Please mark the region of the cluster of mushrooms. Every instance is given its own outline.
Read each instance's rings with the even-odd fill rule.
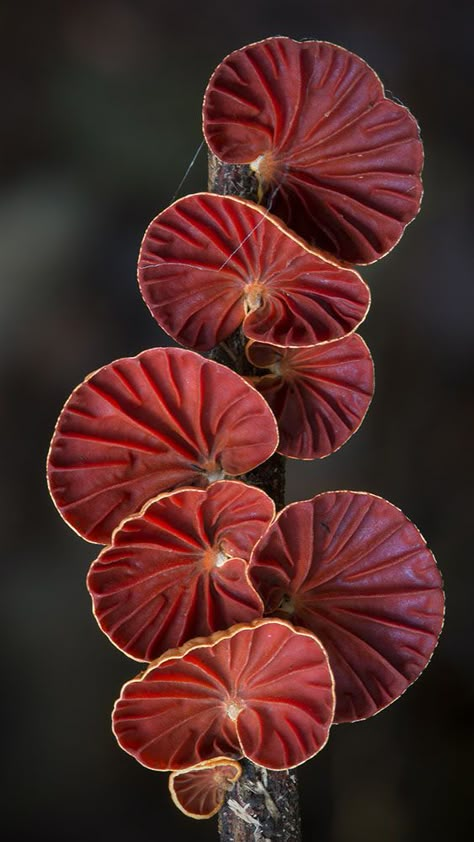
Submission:
[[[216,814],[240,773],[241,757],[270,770],[290,769],[308,760],[326,744],[331,724],[365,719],[395,701],[420,674],[432,655],[442,626],[444,603],[440,572],[421,534],[398,508],[370,492],[332,491],[276,510],[273,500],[262,490],[240,479],[276,453],[296,459],[321,459],[338,449],[360,427],[374,391],[373,363],[366,344],[356,332],[370,306],[370,290],[353,266],[371,263],[389,252],[420,208],[423,153],[416,122],[405,107],[387,98],[376,74],[359,57],[333,44],[275,37],[229,54],[213,73],[204,98],[202,127],[210,151],[220,162],[248,165],[258,181],[260,202],[205,192],[181,198],[151,221],[143,239],[137,267],[141,294],[157,322],[181,347],[147,349],[135,357],[117,360],[89,375],[68,399],[58,419],[48,458],[48,487],[61,516],[86,540],[104,545],[88,572],[87,583],[99,627],[124,654],[147,665],[145,671],[124,685],[113,712],[113,730],[121,747],[150,769],[169,771],[172,799],[187,814],[201,819]],[[203,355],[240,329],[254,376],[245,377]]]

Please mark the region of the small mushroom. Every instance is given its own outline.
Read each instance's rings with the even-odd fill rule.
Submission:
[[[117,360],[92,374],[72,393],[59,417],[48,456],[48,483],[53,500],[65,521],[88,541],[108,544],[113,531],[123,519],[140,510],[147,501],[166,491],[185,486],[205,487],[214,480],[246,473],[270,457],[279,443],[276,422],[265,400],[238,375],[225,367],[191,352],[174,348],[159,348],[145,351],[135,357]]]
[[[374,494],[346,491],[321,493],[311,500],[291,504],[281,511],[255,548],[250,563],[251,578],[265,602],[266,611],[286,618],[314,632],[327,650],[336,685],[336,722],[366,719],[397,699],[425,668],[434,650],[443,624],[444,600],[441,577],[434,558],[418,530],[398,508]]]
[[[317,41],[298,42],[286,37],[274,37],[247,46],[228,55],[214,71],[205,94],[203,108],[203,127],[205,138],[212,152],[223,162],[250,165],[257,175],[272,211],[309,242],[352,264],[368,264],[383,256],[398,242],[406,226],[418,213],[422,195],[421,173],[423,164],[423,150],[416,121],[405,107],[387,98],[380,79],[361,58],[334,44]]]
[[[370,353],[363,339],[355,333],[340,340],[312,348],[294,349],[282,349],[258,343],[248,343],[246,350],[247,358],[255,367],[269,369],[267,374],[249,379],[268,402],[277,420],[280,438],[278,452],[288,457],[300,459],[311,459],[322,458],[336,451],[355,433],[363,421],[373,395],[374,385],[374,371]]]
[[[143,238],[138,264],[139,283],[144,300],[160,326],[172,337],[185,346],[202,351],[209,350],[241,325],[245,337],[279,346],[308,346],[337,339],[355,330],[366,316],[370,303],[369,288],[355,271],[312,249],[279,220],[255,204],[235,197],[201,193],[182,198],[158,215],[150,224]]]
[[[240,777],[242,772],[240,763],[230,758],[220,757],[202,763],[192,768],[171,773],[169,780],[169,789],[173,802],[183,813],[192,818],[199,819],[205,819],[210,818],[218,812],[224,803],[225,797]]]
[[[263,605],[248,577],[247,566],[253,547],[273,519],[275,512],[273,501],[262,491],[239,482],[225,480],[213,483],[208,489],[185,489],[166,494],[148,503],[141,513],[125,520],[114,533],[111,546],[105,548],[92,565],[87,580],[96,618],[101,628],[118,648],[135,659],[150,662],[168,650],[198,636],[206,636],[216,631],[263,616]]]
[[[168,651],[136,679],[125,684],[113,711],[113,730],[121,747],[148,768],[166,771],[184,770],[203,762],[223,756],[236,760],[244,756],[258,765],[275,770],[287,769],[302,763],[318,752],[326,743],[334,711],[334,691],[332,675],[324,648],[310,631],[299,629],[280,619],[261,619],[191,641],[179,649]]]

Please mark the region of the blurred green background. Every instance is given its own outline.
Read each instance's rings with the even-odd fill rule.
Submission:
[[[403,509],[427,538],[444,573],[448,595],[446,627],[431,666],[401,700],[369,722],[334,728],[328,747],[300,770],[304,842],[438,842],[460,838],[471,823],[473,686],[472,645],[473,525],[473,309],[471,190],[472,39],[474,8],[457,0],[442,5],[428,0],[383,4],[374,0],[242,0],[238,3],[113,0],[46,2],[0,2],[1,127],[0,138],[0,374],[2,557],[2,759],[3,777],[2,837],[7,840],[62,842],[154,842],[168,838],[196,841],[217,838],[215,822],[192,822],[170,805],[166,775],[145,770],[117,747],[109,729],[110,710],[123,682],[137,674],[137,665],[112,647],[95,624],[83,579],[99,548],[81,541],[59,518],[45,490],[44,463],[56,418],[69,392],[87,373],[108,362],[166,342],[140,298],[134,275],[141,236],[150,219],[170,202],[201,139],[201,99],[209,76],[228,51],[274,34],[333,41],[361,55],[378,72],[388,90],[411,109],[421,124],[426,154],[423,210],[391,255],[363,272],[372,287],[373,307],[361,331],[374,355],[377,383],[373,404],[361,429],[342,450],[322,462],[290,463],[288,501],[310,497],[325,489],[350,488],[378,493]],[[206,159],[202,152],[180,194],[206,189]]]

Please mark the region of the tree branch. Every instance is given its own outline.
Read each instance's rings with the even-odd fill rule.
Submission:
[[[219,836],[221,842],[300,842],[301,836],[297,780],[295,770],[275,772],[255,765],[246,759],[242,762],[242,776],[227,796],[219,815]],[[214,155],[209,154],[209,190],[220,195],[233,195],[257,202],[258,184],[255,174],[247,165],[225,164]],[[272,497],[278,510],[284,506],[285,490],[285,458],[275,453],[270,459],[241,479],[260,488]],[[239,328],[233,335],[211,351],[209,357],[242,375],[251,376],[257,373],[248,362],[244,354],[245,340]]]

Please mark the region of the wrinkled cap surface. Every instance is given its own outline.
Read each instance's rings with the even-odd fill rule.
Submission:
[[[159,348],[145,351],[135,357],[117,360],[93,373],[72,393],[59,417],[48,457],[48,481],[52,497],[61,515],[80,535],[93,542],[108,543],[113,531],[123,519],[140,510],[145,503],[159,494],[183,486],[205,487],[213,480],[246,473],[271,456],[279,442],[276,422],[265,400],[237,374],[221,365],[188,351],[172,348]]]
[[[405,107],[387,98],[378,76],[362,59],[341,47],[322,41],[298,42],[286,37],[275,37],[249,45],[228,55],[214,71],[206,90],[203,107],[203,131],[210,149],[221,161],[232,163],[251,163],[270,198],[272,211],[309,242],[352,264],[371,263],[384,255],[398,242],[406,226],[418,212],[422,195],[421,173],[423,164],[423,150],[416,121]]]
[[[140,288],[146,304],[161,327],[178,342],[196,350],[209,350],[241,325],[244,335],[249,338],[281,346],[309,346],[339,338],[355,330],[365,317],[370,304],[369,288],[356,272],[313,250],[278,219],[254,203],[233,197],[201,193],[180,199],[156,217],[146,231],[139,256],[138,273]]]
[[[215,815],[223,805],[225,797],[240,777],[242,771],[240,763],[229,758],[214,758],[216,759],[204,762],[188,770],[173,772],[169,778],[169,788],[172,799],[176,806],[185,814],[196,819],[207,819]]]
[[[209,635],[213,632],[263,616],[263,605],[248,577],[247,567],[252,549],[275,515],[274,502],[262,491],[239,482],[225,480],[213,483],[208,489],[185,489],[166,494],[147,504],[140,514],[125,520],[114,532],[111,546],[105,548],[91,566],[87,580],[96,618],[101,628],[120,649],[133,658],[149,662],[192,638]]]
[[[371,716],[397,699],[425,668],[436,645],[443,624],[444,600],[441,577],[434,558],[418,530],[397,507],[374,495],[360,492],[339,491],[320,494],[311,500],[294,503],[282,510],[254,550],[250,566],[251,577],[264,601],[267,612],[275,612],[314,632],[327,650],[336,685],[336,722],[353,721]]]
[[[259,343],[248,343],[246,350],[247,358],[254,366],[270,370],[261,376],[251,378],[252,383],[268,402],[277,420],[280,438],[278,452],[288,457],[302,459],[323,458],[339,449],[357,430],[363,421],[373,395],[374,385],[374,371],[370,353],[363,339],[355,333],[340,340],[312,348],[294,349],[280,349]]]
[[[225,756],[235,760],[243,756],[264,767],[279,770],[298,765],[317,753],[326,744],[334,710],[334,692],[332,675],[324,649],[312,633],[280,620],[264,619],[248,624],[241,624],[207,638],[200,638],[162,656],[141,677],[126,684],[114,708],[113,729],[120,746],[147,767],[158,770],[181,770],[216,757]]]

